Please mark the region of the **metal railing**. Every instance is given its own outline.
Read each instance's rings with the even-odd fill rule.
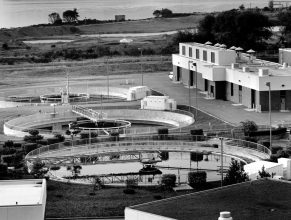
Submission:
[[[196,147],[201,147],[206,150],[211,147],[218,148],[221,142],[218,137],[196,136],[182,134],[184,135],[140,135],[136,136],[116,137],[106,137],[90,139],[67,141],[62,143],[54,144],[42,147],[32,151],[27,154],[25,158],[27,160],[38,157],[45,154],[49,154],[58,151],[62,150],[69,151],[72,149],[76,150],[80,153],[85,153],[89,150],[101,148],[114,147],[118,150],[120,148],[126,146],[147,146],[156,147],[153,149],[158,150],[158,146],[172,146],[171,149],[176,146],[187,146],[191,148]],[[226,147],[237,147],[245,149],[250,149],[262,153],[266,156],[270,156],[271,152],[268,148],[260,144],[255,143],[247,141],[235,139],[224,138],[223,142]]]

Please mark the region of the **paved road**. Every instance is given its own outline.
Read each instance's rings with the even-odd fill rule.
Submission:
[[[246,106],[233,106],[231,101],[215,100],[204,99],[205,95],[198,92],[197,101],[199,109],[217,117],[223,120],[231,123],[237,125],[242,121],[249,120],[255,121],[259,125],[269,125],[269,113],[262,113],[246,111]],[[175,84],[171,81],[166,73],[150,73],[144,75],[145,84],[152,88],[160,91],[168,95],[176,100],[180,104],[188,104],[189,102],[188,98],[189,90],[181,84]],[[272,124],[276,125],[284,123],[291,123],[291,112],[273,112],[272,115]],[[195,89],[191,89],[191,105],[195,107]]]

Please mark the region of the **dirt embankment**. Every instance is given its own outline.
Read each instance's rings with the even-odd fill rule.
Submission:
[[[39,38],[56,36],[69,35],[73,34],[79,31],[78,30],[78,29],[73,26],[69,26],[63,25],[65,26],[31,26],[19,28],[9,29],[4,29],[0,30],[0,42],[7,42],[11,40],[21,39],[32,38]]]

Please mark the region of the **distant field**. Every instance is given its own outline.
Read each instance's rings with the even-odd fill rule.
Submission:
[[[142,20],[119,22],[87,25],[75,26],[68,25],[58,26],[32,26],[20,28],[10,29],[4,29],[0,30],[0,41],[4,42],[11,39],[24,39],[45,38],[49,38],[57,36],[74,36],[77,34],[92,34],[115,33],[148,33],[161,32],[194,28],[196,27],[198,23],[204,16],[203,14],[198,14],[185,17],[173,18],[163,18]],[[76,27],[77,29],[73,28]]]
[[[193,28],[197,27],[198,22],[205,16],[203,15],[191,15],[191,16],[175,18],[167,18],[151,19],[145,20],[129,21],[117,23],[98,24],[94,25],[84,25],[78,27],[82,33],[90,34],[114,33],[147,33],[162,32],[176,30],[181,30],[186,29]]]

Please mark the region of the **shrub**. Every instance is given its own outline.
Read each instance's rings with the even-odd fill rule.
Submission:
[[[129,188],[133,188],[137,187],[138,183],[138,180],[133,178],[128,178],[126,181],[126,187]]]
[[[203,188],[205,186],[206,182],[207,175],[205,171],[200,171],[198,172],[189,172],[188,175],[188,181],[190,186],[194,188]]]
[[[161,153],[160,151],[160,156],[162,160],[168,160],[169,158],[169,152],[163,151]]]
[[[253,132],[258,130],[258,126],[257,125],[254,121],[247,120],[243,122],[239,122],[241,123],[241,126],[246,136],[249,136],[250,132]]]
[[[7,43],[3,43],[2,46],[2,47],[4,50],[8,50],[9,48],[9,47]]]
[[[154,195],[153,197],[155,198],[153,199],[160,200],[162,199],[162,196],[160,195]]]
[[[9,140],[5,141],[3,148],[4,147],[7,148],[5,147],[9,148],[14,147],[14,142],[12,140]]]
[[[271,150],[272,152],[272,154],[276,154],[279,150],[283,150],[284,149],[280,146],[272,146]]]
[[[214,148],[218,148],[219,147],[218,144],[213,144],[212,147]]]
[[[203,134],[203,129],[193,129],[195,130],[190,130],[190,134],[193,135],[203,135],[204,133]]]
[[[16,149],[12,148],[13,149],[5,149],[1,152],[3,156],[4,155],[8,155],[16,153]]]
[[[126,194],[135,194],[135,190],[130,188],[126,188],[128,189],[124,189],[123,192]]]
[[[60,166],[53,166],[49,169],[55,171],[60,169]]]
[[[34,143],[28,143],[24,144],[24,150],[26,154],[27,154],[33,150],[37,149],[38,148],[38,144]]]
[[[21,148],[22,146],[22,144],[20,143],[14,143],[14,148]]]
[[[58,142],[64,142],[65,138],[62,134],[55,134],[54,136],[57,140],[58,138]]]
[[[58,138],[48,138],[47,141],[48,145],[55,144],[55,143],[59,143],[60,142]]]
[[[48,145],[48,140],[39,140],[38,139],[37,144],[44,145]]]
[[[191,152],[191,156],[189,157],[191,157],[191,161],[193,161],[198,162],[203,160],[203,153],[195,152]]]
[[[176,183],[176,175],[174,174],[165,174],[161,176],[163,177],[162,178],[161,182],[162,186],[166,186],[164,187],[169,188],[175,187]]]

